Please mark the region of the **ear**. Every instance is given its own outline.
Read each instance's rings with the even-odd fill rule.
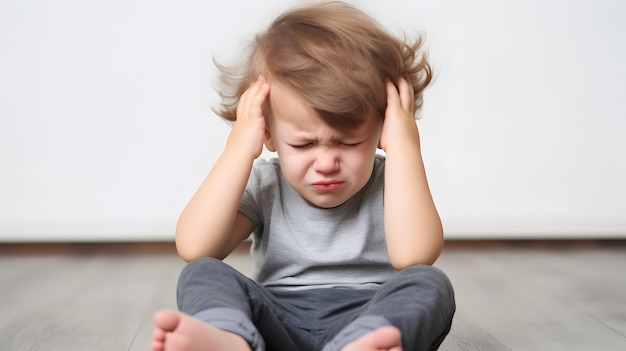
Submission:
[[[265,130],[265,133],[264,144],[267,150],[271,152],[276,152],[276,149],[272,138],[271,133],[267,127]]]

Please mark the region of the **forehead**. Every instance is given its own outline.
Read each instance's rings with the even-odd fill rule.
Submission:
[[[291,127],[290,129],[294,129],[303,130],[315,126],[315,128],[323,127],[334,131],[334,134],[347,135],[359,134],[368,131],[381,122],[378,118],[366,118],[362,124],[346,130],[334,128],[328,124],[324,120],[314,108],[301,96],[292,89],[285,85],[279,82],[274,81],[270,83],[270,90],[265,110],[270,124],[274,124],[274,127],[280,126]]]
[[[269,96],[267,103],[271,117],[288,118],[306,115],[317,115],[314,109],[300,96],[293,91],[293,90],[282,84],[277,82],[271,82]]]

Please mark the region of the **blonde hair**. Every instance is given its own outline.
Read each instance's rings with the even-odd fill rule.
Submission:
[[[372,115],[383,117],[387,101],[386,78],[396,82],[401,76],[410,76],[414,91],[416,112],[420,110],[423,102],[423,91],[432,80],[432,72],[426,56],[421,50],[423,41],[419,36],[411,43],[407,43],[406,36],[401,40],[389,34],[371,17],[354,7],[339,1],[332,1],[312,4],[287,11],[274,20],[267,30],[258,34],[248,47],[251,52],[242,66],[225,67],[215,62],[220,72],[220,88],[218,92],[222,99],[221,107],[214,112],[228,121],[235,121],[237,105],[242,94],[260,75],[264,75],[269,81],[276,80],[291,89],[313,108],[328,125],[343,130],[352,128],[359,125]]]

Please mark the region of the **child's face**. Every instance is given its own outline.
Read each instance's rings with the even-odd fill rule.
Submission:
[[[318,117],[314,110],[288,89],[274,82],[270,90],[269,100],[266,106],[266,114],[270,138],[266,144],[270,150],[275,149],[279,157],[283,174],[290,185],[312,205],[323,208],[330,208],[339,206],[359,191],[367,182],[372,174],[374,160],[382,126],[382,119],[370,118],[359,127],[348,132],[341,132],[329,126]]]

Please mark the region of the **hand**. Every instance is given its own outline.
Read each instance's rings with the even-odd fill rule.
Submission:
[[[443,232],[441,221],[431,195],[421,154],[419,133],[414,115],[415,110],[414,93],[409,77],[401,77],[395,85],[387,80],[387,106],[379,144],[386,154],[385,168],[384,219],[387,250],[391,264],[398,270],[417,264],[432,264],[440,254],[443,243]]]
[[[419,135],[415,119],[415,104],[413,87],[408,76],[399,77],[397,87],[389,78],[386,83],[387,93],[387,105],[379,146],[379,147],[388,153],[389,148],[396,144],[407,146],[406,142],[413,143],[419,148]]]
[[[252,157],[256,158],[262,153],[265,136],[265,118],[263,115],[263,105],[269,93],[270,88],[269,83],[261,75],[244,93],[241,97],[237,109],[237,118],[228,138],[227,147],[231,146],[238,150],[249,151]]]

